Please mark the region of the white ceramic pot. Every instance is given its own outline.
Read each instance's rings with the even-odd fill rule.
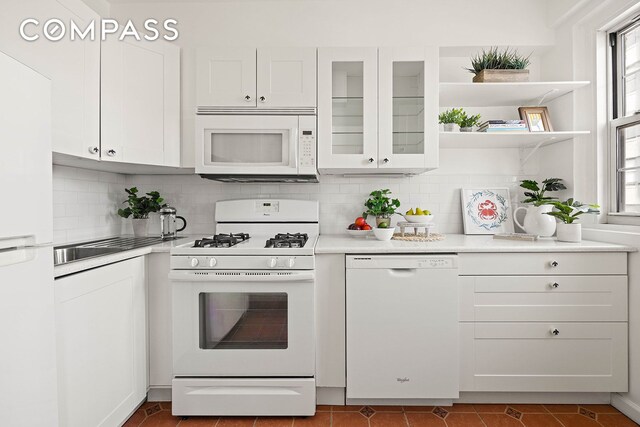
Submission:
[[[522,228],[527,233],[537,235],[541,237],[549,237],[553,235],[556,230],[556,221],[554,217],[545,214],[552,211],[553,207],[552,205],[542,205],[537,207],[532,205],[527,207],[519,207],[514,210],[514,220],[518,226]],[[523,223],[520,223],[517,218],[517,212],[520,210],[526,210],[526,212]]]
[[[473,132],[473,127],[461,127],[460,130],[460,132]]]
[[[387,241],[391,240],[393,236],[395,228],[394,227],[388,228],[379,228],[375,227],[377,228],[373,228],[373,231],[375,236],[378,240]]]
[[[444,132],[459,132],[460,130],[460,128],[458,124],[454,123],[445,123],[444,125],[443,123],[443,128]]]
[[[576,243],[580,242],[582,237],[581,228],[581,224],[579,223],[565,224],[567,223],[557,223],[557,241]]]
[[[133,231],[134,236],[139,237],[146,237],[148,234],[148,226],[149,220],[147,219],[132,219]]]

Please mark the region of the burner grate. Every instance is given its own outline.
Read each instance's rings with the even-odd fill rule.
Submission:
[[[272,238],[268,239],[266,242],[265,248],[301,248],[305,245],[308,240],[308,234],[304,233],[287,233],[285,234],[278,234]]]
[[[231,247],[249,239],[250,237],[248,233],[231,233],[229,234],[217,234],[210,238],[205,238],[198,240],[196,240],[193,247],[206,248],[220,248]]]

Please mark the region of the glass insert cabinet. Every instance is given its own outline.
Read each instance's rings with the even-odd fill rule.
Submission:
[[[322,48],[318,50],[318,167],[321,172],[330,173],[386,172],[418,173],[438,167],[438,54],[436,48],[375,48]]]

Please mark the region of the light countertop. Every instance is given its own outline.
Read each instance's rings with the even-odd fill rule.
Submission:
[[[584,240],[579,243],[571,243],[557,242],[555,238],[541,238],[536,241],[530,242],[507,240],[495,240],[489,235],[475,235],[447,234],[444,240],[432,242],[416,242],[395,240],[387,241],[379,241],[372,235],[365,238],[360,237],[356,238],[346,235],[329,235],[320,235],[317,243],[315,253],[319,254],[328,253],[426,253],[460,253],[465,252],[474,253],[534,252],[635,252],[635,248],[627,246]]]
[[[148,246],[106,255],[99,256],[78,261],[72,262],[54,267],[54,278],[58,278],[67,275],[94,268],[128,259],[146,255],[152,253],[170,252],[173,247],[193,241],[197,237],[188,235],[186,236],[181,236],[177,239],[163,242]]]

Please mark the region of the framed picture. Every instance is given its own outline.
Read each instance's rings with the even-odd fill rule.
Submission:
[[[514,228],[513,215],[509,192],[508,188],[461,188],[461,194],[464,234],[481,234],[514,233]]]
[[[526,122],[530,132],[551,132],[553,129],[550,121],[547,107],[518,107],[520,118]]]

